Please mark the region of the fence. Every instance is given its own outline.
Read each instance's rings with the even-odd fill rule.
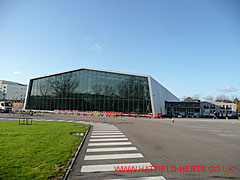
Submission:
[[[126,112],[115,112],[97,111],[86,111],[68,110],[54,110],[54,114],[72,115],[79,116],[90,116],[103,117],[105,115],[107,117],[137,117],[154,118],[161,118],[161,113],[144,113]]]

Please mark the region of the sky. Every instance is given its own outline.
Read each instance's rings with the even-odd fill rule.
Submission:
[[[222,94],[231,97],[240,96],[240,7],[240,0],[107,0],[43,0],[39,1],[31,0],[0,0],[0,79],[13,81],[28,84],[30,78],[53,73],[85,67],[150,75],[172,92],[179,98],[186,96],[198,96],[202,99],[208,96],[215,97]]]

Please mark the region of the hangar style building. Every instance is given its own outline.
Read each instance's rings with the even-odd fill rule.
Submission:
[[[34,78],[30,80],[27,92],[25,104],[25,109],[38,110],[46,110],[50,111],[57,110],[69,110],[92,111],[137,112],[135,113],[160,113],[165,114],[165,101],[179,101],[179,99],[149,75],[144,75],[103,70],[88,68],[77,69]]]

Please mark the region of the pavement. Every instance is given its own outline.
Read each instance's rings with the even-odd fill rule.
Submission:
[[[34,117],[34,119],[43,120],[60,120],[84,122],[93,125],[79,154],[68,179],[74,180],[79,179],[135,179],[135,178],[147,180],[157,179],[161,180],[166,179],[200,179],[211,179],[215,180],[230,179],[240,179],[240,120],[208,119],[176,119],[172,124],[170,119],[121,118],[107,118],[105,122],[103,118],[95,117],[63,116],[64,115],[43,115],[45,116]],[[132,166],[140,168],[140,172],[115,172],[114,167],[119,165],[126,167]],[[1,114],[0,120],[15,120],[17,118],[5,116]],[[156,167],[151,170],[143,172],[140,167],[152,167]],[[218,170],[221,172],[211,172],[207,171],[214,168]],[[180,172],[175,170],[181,167],[185,167]],[[202,172],[202,167],[206,168],[207,172]]]

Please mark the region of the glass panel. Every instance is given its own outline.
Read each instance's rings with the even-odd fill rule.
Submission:
[[[31,80],[29,88],[29,96],[26,103],[27,107],[32,109],[51,110],[57,109],[62,110],[103,111],[130,112],[144,112],[148,113],[152,111],[149,91],[148,78],[128,75],[90,70],[80,70],[77,71],[65,73],[39,79]]]

